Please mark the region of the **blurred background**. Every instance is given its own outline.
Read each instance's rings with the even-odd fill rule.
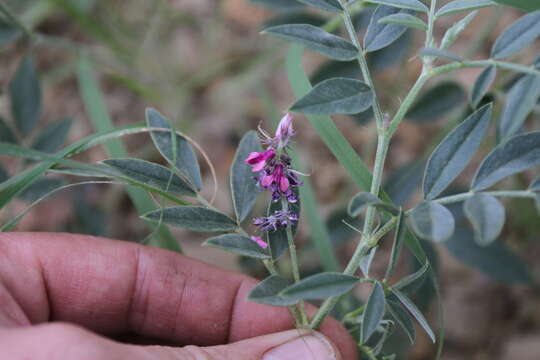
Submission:
[[[197,141],[207,152],[217,171],[219,190],[215,205],[224,211],[232,212],[227,175],[239,140],[245,132],[260,126],[270,130],[294,100],[284,68],[286,43],[258,34],[268,24],[299,22],[319,25],[331,21],[328,13],[307,10],[294,1],[204,0],[9,0],[2,3],[31,34],[31,47],[23,32],[5,13],[0,14],[0,141],[12,141],[50,153],[101,128],[108,117],[115,126],[144,122],[144,109],[152,105],[170,118],[176,127]],[[439,274],[447,338],[443,359],[540,359],[540,314],[537,281],[540,276],[540,220],[531,201],[506,199],[508,220],[501,240],[485,248],[471,242],[471,231],[465,223],[446,244],[423,243]],[[419,201],[422,170],[429,153],[439,139],[467,115],[469,90],[482,69],[468,69],[431,81],[393,141],[386,169],[385,188],[397,203],[410,205]],[[93,184],[60,192],[33,209],[17,226],[16,231],[68,231],[142,242],[150,233],[122,187]],[[296,145],[314,188],[321,216],[325,217],[335,250],[343,266],[347,262],[359,236],[341,221],[356,225],[360,220],[347,218],[345,206],[357,189],[303,116],[295,117]],[[369,60],[385,110],[392,114],[418,74],[422,63],[414,56],[425,40],[419,31],[407,31],[395,44],[371,54]],[[13,128],[10,106],[9,86],[23,58],[29,55],[34,59],[42,90],[42,111],[38,122],[26,136],[8,129]],[[451,50],[467,58],[488,59],[490,47],[500,32],[522,14],[516,10],[504,7],[483,9]],[[204,236],[180,229],[171,229],[187,254],[213,264],[263,277],[265,270],[250,261],[200,246]],[[335,123],[366,162],[372,164],[376,135],[370,111],[354,116],[335,116]],[[0,211],[2,223],[25,209],[30,202],[71,179],[53,174],[40,180]],[[331,63],[316,55],[306,53],[304,63],[314,84],[334,75],[359,77],[356,63]],[[412,348],[402,334],[397,333],[390,346],[401,354],[399,359],[433,359],[434,348],[422,331],[418,330],[418,343]],[[319,257],[310,241],[310,227],[302,220],[297,238],[304,274],[321,270]],[[148,135],[127,136],[123,142],[131,156],[162,163]],[[415,299],[436,327],[437,313],[432,286],[427,281],[415,290]],[[498,117],[507,91],[516,76],[502,72],[486,101],[495,101]],[[0,182],[20,172],[28,163],[1,157]],[[383,274],[391,243],[386,240],[375,263],[373,275]],[[77,160],[94,162],[107,158],[105,149],[97,147],[78,156]],[[445,30],[464,15],[441,17],[434,32],[439,41]],[[516,176],[504,183],[505,188],[525,188],[535,173]],[[400,276],[414,271],[417,265],[407,253],[400,261]],[[366,29],[372,8],[365,9],[355,19],[360,33]],[[478,157],[457,183],[466,186],[483,156]],[[207,166],[201,161],[206,195],[212,195],[212,180]],[[540,123],[540,105],[536,106],[526,125],[533,128]],[[537,50],[522,54],[521,63],[528,64],[539,54]],[[369,288],[358,289],[359,302],[369,294]],[[92,81],[97,81],[101,94],[90,91]],[[262,199],[254,214],[261,215],[266,202]]]

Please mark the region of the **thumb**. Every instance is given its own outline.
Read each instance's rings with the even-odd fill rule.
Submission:
[[[284,332],[267,335],[249,339],[226,345],[206,347],[187,346],[182,348],[162,347],[158,346],[140,347],[138,348],[147,354],[148,359],[195,360],[290,360],[342,360],[336,347],[323,335],[317,332],[306,330],[290,330]],[[146,359],[147,357],[140,357]]]

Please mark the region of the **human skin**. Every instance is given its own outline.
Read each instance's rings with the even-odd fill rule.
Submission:
[[[258,359],[270,348],[309,332],[285,331],[294,327],[287,309],[267,306],[247,301],[247,296],[257,281],[247,276],[223,270],[172,252],[131,243],[81,235],[52,233],[0,233],[0,339],[1,359],[17,360],[22,359],[42,360],[57,359],[172,359]],[[358,360],[355,342],[337,320],[328,318],[319,330],[337,347],[343,360]],[[136,343],[159,344],[162,346],[132,345]],[[311,314],[316,309],[310,306],[308,310]],[[129,344],[118,341],[129,339]],[[264,335],[282,332],[276,335]]]

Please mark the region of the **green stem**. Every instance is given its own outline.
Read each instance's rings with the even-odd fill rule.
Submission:
[[[540,70],[532,66],[527,66],[519,64],[491,59],[486,60],[477,60],[471,61],[455,62],[436,67],[430,72],[430,76],[433,76],[443,74],[452,71],[465,68],[484,67],[493,65],[505,69],[522,73],[532,74],[540,77]]]
[[[345,25],[349,36],[353,43],[358,49],[358,55],[357,60],[359,64],[362,74],[364,80],[372,90],[374,97],[372,106],[378,129],[383,129],[383,123],[384,117],[377,97],[375,88],[374,83],[372,79],[367,62],[364,51],[358,39],[352,20],[350,13],[348,9],[347,5],[344,0],[339,0],[341,5],[344,10],[342,14]]]
[[[294,282],[296,283],[300,281],[300,269],[295,245],[291,227],[287,226],[286,229],[286,234],[289,248],[291,263]],[[300,300],[299,305],[300,310],[301,322],[302,326],[304,327],[308,325],[307,315],[306,315],[304,302]],[[281,200],[283,210],[287,211],[289,210],[288,203],[286,199]]]
[[[535,199],[536,195],[534,192],[530,191],[488,191],[484,192],[481,192],[481,194],[490,195],[496,197],[526,198]],[[444,197],[432,201],[441,204],[449,204],[463,201],[479,193],[471,192],[467,192],[469,193],[465,193]]]
[[[366,355],[369,360],[377,360],[377,357],[375,356],[370,348],[366,346],[359,346],[360,349],[362,353]]]

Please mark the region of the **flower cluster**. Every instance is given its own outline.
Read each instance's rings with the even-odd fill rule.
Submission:
[[[302,184],[298,176],[300,173],[292,169],[291,159],[287,152],[287,146],[292,138],[295,134],[292,124],[293,119],[291,114],[286,114],[281,120],[276,131],[274,136],[271,136],[263,130],[259,129],[262,136],[262,142],[265,146],[265,150],[261,152],[251,152],[245,160],[245,163],[252,166],[252,171],[257,174],[255,178],[260,189],[271,191],[271,197],[274,202],[284,199],[289,203],[296,203],[298,199],[295,189]],[[279,228],[293,226],[298,220],[298,215],[292,211],[288,210],[277,210],[272,214],[265,217],[254,218],[254,224],[262,231],[275,231]],[[258,237],[251,238],[263,247],[262,244],[268,245]]]

